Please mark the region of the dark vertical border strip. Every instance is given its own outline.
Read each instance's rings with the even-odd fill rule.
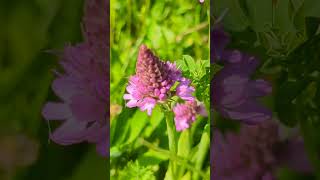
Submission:
[[[213,158],[212,156],[213,152],[213,143],[214,119],[213,101],[212,97],[213,91],[212,93],[213,89],[212,79],[211,78],[210,87],[210,179],[213,179]],[[213,49],[213,43],[212,34],[213,26],[212,28],[213,22],[213,0],[210,0],[210,28],[209,26],[210,31],[210,35],[209,39],[210,43],[210,66],[211,68],[213,58],[213,54],[211,50]],[[210,73],[212,73],[211,71],[210,69]]]
[[[108,84],[107,93],[109,94],[107,112],[108,117],[107,118],[109,121],[109,122],[107,122],[107,133],[108,138],[107,147],[109,155],[108,157],[110,158],[110,98],[111,97],[110,92],[110,0],[103,0],[106,1],[107,8],[107,12],[104,13],[107,13],[107,34],[108,34],[106,42],[107,44],[107,64],[109,71],[108,71],[109,73],[107,78]],[[107,166],[107,179],[110,179],[110,159],[108,159]]]

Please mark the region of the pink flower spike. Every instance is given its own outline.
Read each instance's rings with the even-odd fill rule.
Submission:
[[[176,64],[169,61],[162,61],[149,49],[145,45],[141,45],[139,51],[136,66],[136,74],[130,77],[128,85],[126,89],[127,94],[123,96],[124,100],[127,100],[126,106],[130,108],[137,107],[142,111],[147,111],[148,115],[151,115],[154,107],[158,104],[167,103],[172,97],[174,93],[183,100],[189,101],[182,105],[177,105],[173,110],[176,115],[176,127],[179,132],[189,127],[190,123],[196,120],[196,114],[206,115],[205,109],[195,101],[196,99],[193,95],[195,88],[191,86],[191,80],[182,77],[182,72],[177,68]],[[174,89],[171,88],[178,82],[178,86]]]
[[[139,107],[143,111],[147,110],[148,114],[151,116],[152,110],[157,103],[161,103],[165,102],[170,94],[169,92],[171,87],[175,84],[175,82],[181,79],[181,70],[177,69],[175,63],[161,61],[153,52],[144,45],[141,45],[139,50],[137,63],[136,64],[136,74],[130,77],[129,83],[126,89],[128,94],[125,94],[123,98],[128,101],[126,106],[131,108],[134,107]]]

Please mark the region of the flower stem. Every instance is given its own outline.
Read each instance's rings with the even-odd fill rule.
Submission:
[[[186,159],[177,155],[175,155],[171,154],[171,152],[156,146],[153,144],[147,141],[142,138],[139,138],[139,142],[143,145],[154,151],[159,153],[163,155],[168,157],[170,160],[174,161],[182,167],[184,167],[191,171],[191,172],[201,174],[199,175],[203,178],[201,179],[209,179],[205,173],[201,171],[197,170],[199,169],[194,168],[194,164],[190,164],[190,162]],[[174,178],[172,179],[176,179],[178,178]],[[171,179],[173,178],[171,177],[170,177]]]
[[[167,129],[169,144],[169,149],[171,153],[171,154],[175,155],[177,154],[177,150],[176,133],[175,127],[174,125],[172,112],[166,112],[166,119]],[[171,161],[169,165],[169,166],[171,170],[171,174],[174,180],[176,169],[176,163],[173,161]]]
[[[205,160],[206,156],[210,149],[210,126],[206,125],[208,126],[205,126],[205,129],[201,137],[201,139],[198,148],[197,153],[196,151],[194,158],[193,156],[193,160],[195,163],[195,168],[201,171],[203,164]],[[199,179],[199,174],[195,173],[194,175],[193,173],[193,178],[191,178],[196,180]]]

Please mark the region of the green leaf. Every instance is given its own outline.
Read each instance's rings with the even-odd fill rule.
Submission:
[[[315,177],[313,175],[300,173],[294,171],[286,168],[280,168],[276,174],[277,174],[276,176],[278,180],[304,180],[306,179],[311,180],[315,180]]]
[[[176,61],[177,67],[184,72],[188,71],[188,67],[185,61],[183,60],[185,59],[180,59]]]
[[[298,121],[300,117],[299,114],[299,108],[297,104],[294,100],[301,94],[308,84],[308,81],[304,80],[300,79],[302,80],[290,81],[284,82],[280,87],[275,97],[275,109],[278,114],[280,121],[287,125],[292,127],[297,124]]]
[[[306,20],[306,31],[308,38],[310,38],[315,35],[316,35],[317,31],[319,27],[320,22],[320,18],[314,17],[307,17]]]
[[[190,73],[194,74],[196,70],[196,65],[195,61],[191,56],[187,55],[183,55],[183,60],[184,60],[187,67],[190,72]]]
[[[212,2],[213,10],[213,14],[217,17],[218,17],[227,10],[227,13],[223,20],[226,28],[231,30],[234,31],[241,31],[245,30],[248,26],[249,25],[249,21],[246,16],[244,12],[241,8],[240,4],[238,0],[223,0],[217,1],[217,0]],[[258,2],[261,3],[261,1]]]
[[[320,137],[319,128],[320,128],[318,125],[314,125],[312,122],[305,120],[303,121],[301,121],[300,125],[302,134],[304,141],[305,147],[308,154],[310,160],[313,165],[315,174],[316,174],[318,180],[320,177],[320,158],[318,149],[320,148]]]
[[[218,72],[223,68],[223,66],[219,65],[215,63],[213,64],[211,64],[210,71],[210,79],[213,79],[214,75]]]
[[[159,106],[157,106],[153,109],[152,114],[150,120],[148,120],[148,125],[144,131],[144,135],[145,137],[149,137],[160,124],[164,119],[164,115]]]
[[[188,158],[189,155],[191,150],[190,134],[190,130],[188,129],[182,132],[178,141],[178,150],[177,155],[182,157],[184,158]]]
[[[293,20],[292,15],[290,12],[290,0],[278,0],[274,8],[275,8],[274,21],[274,26],[279,29],[281,33],[295,33],[296,31],[296,29],[293,23],[294,23]]]
[[[300,9],[304,2],[304,0],[290,0],[291,3],[293,7],[294,12],[298,11]]]
[[[155,180],[156,178],[153,173],[154,173],[150,167],[147,167],[140,165],[138,161],[133,162],[129,162],[125,168],[121,171],[120,170],[119,177],[116,179],[123,180]]]
[[[272,1],[264,0],[259,1],[251,0],[246,0],[246,2],[250,19],[250,26],[257,32],[261,32],[268,31],[272,23]]]
[[[114,158],[119,157],[123,154],[122,153],[117,146],[114,146],[110,148],[110,158]]]
[[[199,143],[196,148],[197,148],[197,150],[192,158],[192,162],[196,163],[195,164],[195,168],[201,170],[205,159],[208,152],[209,152],[210,148],[210,125],[208,124],[206,124],[203,130],[203,131],[200,142]],[[197,178],[199,174],[193,174],[193,179],[197,179]]]
[[[131,143],[138,138],[142,131],[146,125],[147,124],[147,120],[150,118],[147,114],[146,112],[142,112],[138,110],[132,118],[128,119],[128,120],[130,123],[130,127],[129,129],[130,133],[129,138],[124,142],[128,143]]]
[[[90,151],[76,169],[75,169],[73,174],[71,178],[65,178],[65,180],[85,180],[92,179],[92,177],[95,177],[96,180],[102,180],[110,176],[108,168],[109,160],[103,158],[98,155],[97,154],[95,150],[91,150],[93,151]]]
[[[181,179],[182,180],[192,180],[191,172],[187,172]]]
[[[162,154],[152,150],[150,150],[140,156],[139,157],[137,160],[138,161],[140,165],[145,166],[149,166],[158,165],[163,161],[165,161],[169,159],[168,156],[166,156]]]
[[[112,120],[110,130],[110,145],[113,146],[113,145],[122,143],[122,141],[127,133],[128,129],[129,129],[130,121],[127,120],[134,115],[136,110],[134,109],[124,108],[120,114],[115,118]]]

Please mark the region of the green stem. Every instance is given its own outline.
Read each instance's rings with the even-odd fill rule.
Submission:
[[[195,155],[194,158],[195,164],[195,168],[201,171],[204,161],[208,152],[209,152],[210,148],[210,127],[208,126],[206,126],[201,138],[200,142],[198,146],[198,150]],[[193,179],[197,180],[198,178],[199,180],[199,174],[195,173],[194,175],[193,173]]]
[[[169,144],[169,149],[171,153],[171,154],[176,155],[177,153],[177,147],[176,136],[176,132],[173,120],[173,116],[171,112],[166,112],[166,119],[167,129]],[[169,166],[171,170],[171,174],[174,180],[176,169],[176,163],[173,161],[171,161],[169,165]]]
[[[203,29],[208,27],[209,23],[208,22],[204,22],[200,24],[199,24],[194,27],[187,30],[181,34],[176,37],[177,42],[178,41],[181,41],[183,38],[185,36],[192,33]]]
[[[203,178],[201,179],[209,179],[205,173],[198,169],[194,167],[194,164],[190,164],[190,162],[186,159],[177,155],[173,154],[171,154],[171,152],[156,146],[151,143],[147,141],[142,138],[139,138],[140,143],[145,146],[152,150],[153,150],[168,157],[171,161],[174,161],[181,166],[186,168],[194,173],[201,174],[199,175]],[[173,179],[178,179],[174,177]],[[173,178],[171,177],[170,177],[171,179]]]

